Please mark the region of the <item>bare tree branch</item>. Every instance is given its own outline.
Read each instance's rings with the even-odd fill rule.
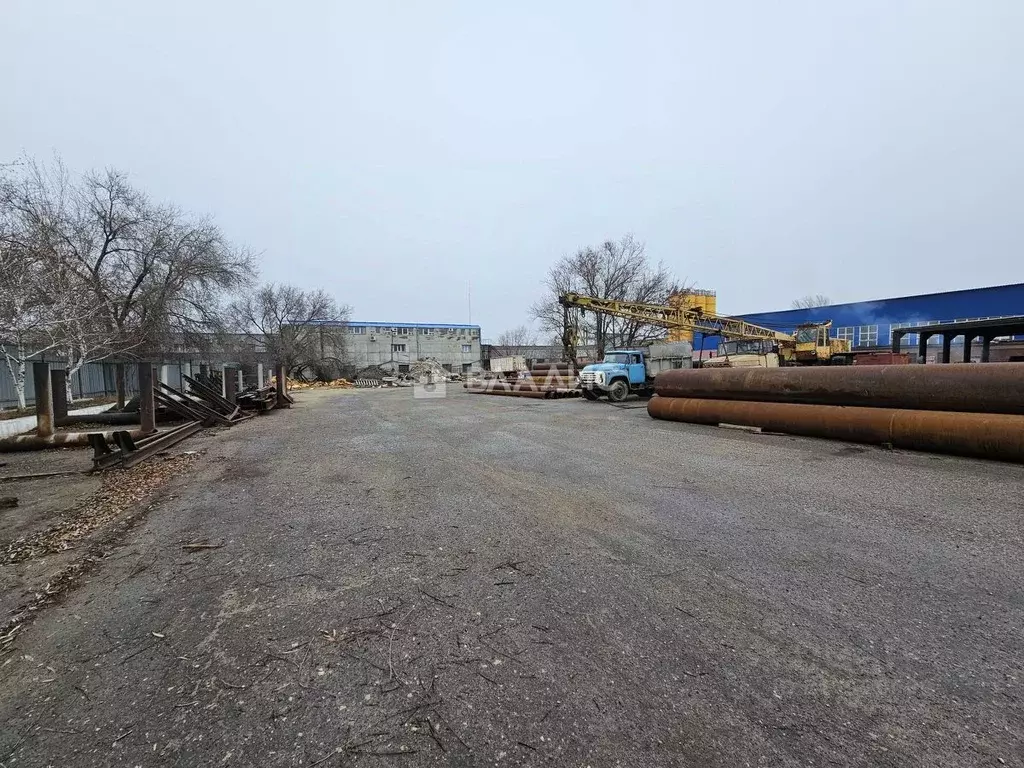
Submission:
[[[827,296],[820,294],[808,295],[792,301],[792,309],[802,309],[828,306],[832,304],[831,300]]]
[[[645,245],[629,234],[617,241],[606,241],[597,247],[586,247],[564,257],[551,267],[544,282],[545,296],[533,306],[531,312],[544,330],[558,335],[566,348],[578,342],[595,345],[599,357],[603,356],[605,349],[613,347],[632,347],[661,337],[665,333],[662,329],[635,321],[592,314],[584,315],[574,310],[569,313],[567,328],[565,310],[558,302],[558,297],[567,291],[598,297],[667,305],[670,296],[687,291],[662,263],[652,263],[646,253]]]

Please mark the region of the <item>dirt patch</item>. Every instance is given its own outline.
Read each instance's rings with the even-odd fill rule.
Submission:
[[[62,477],[50,483],[50,509],[54,500],[62,498],[74,501],[44,528],[34,530],[0,544],[0,588],[0,649],[12,641],[26,619],[74,583],[84,570],[102,555],[104,545],[136,522],[152,506],[147,503],[158,489],[190,467],[200,454],[194,450],[180,454],[143,463],[128,469],[112,469],[100,475]],[[81,499],[81,490],[91,485],[93,490]]]

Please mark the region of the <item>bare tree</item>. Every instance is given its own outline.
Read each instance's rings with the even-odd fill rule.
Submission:
[[[828,306],[832,304],[831,300],[827,296],[820,294],[808,295],[797,299],[792,302],[792,309],[804,309]]]
[[[233,302],[228,306],[228,330],[238,335],[252,351],[269,358],[271,362],[285,364],[290,375],[300,375],[309,370],[318,378],[334,378],[343,366],[345,354],[345,325],[351,314],[350,307],[339,304],[323,290],[304,291],[294,286],[267,284]]]
[[[537,345],[537,333],[526,325],[521,325],[515,328],[502,332],[492,346],[494,356],[498,357],[515,356],[527,356],[528,348]]]
[[[5,180],[3,200],[10,215],[19,222],[17,246],[23,248],[43,275],[43,292],[62,309],[60,349],[68,368],[68,380],[84,363],[111,357],[152,356],[172,346],[187,345],[220,326],[221,296],[247,286],[254,268],[251,255],[232,246],[212,221],[191,216],[172,206],[156,204],[130,184],[125,174],[112,169],[75,178],[58,159],[47,166],[26,158],[15,180]]]
[[[532,314],[545,330],[558,335],[567,354],[580,343],[593,344],[599,357],[610,347],[632,347],[664,336],[664,330],[638,321],[591,313],[586,315],[574,310],[566,311],[558,302],[558,296],[569,291],[596,297],[664,305],[672,295],[686,291],[662,263],[652,263],[647,255],[645,245],[629,234],[617,241],[606,241],[597,247],[586,247],[562,258],[550,269],[544,282],[545,296],[532,306]]]

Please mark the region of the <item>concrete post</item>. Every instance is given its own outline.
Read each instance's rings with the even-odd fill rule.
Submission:
[[[990,361],[990,353],[991,337],[987,336],[984,336],[981,357],[981,362],[986,363]]]
[[[943,333],[942,336],[943,341],[942,344],[942,351],[941,362],[947,365],[950,361],[951,347],[953,336],[949,333]]]
[[[918,362],[922,364],[927,363],[927,348],[930,335],[922,333],[919,335],[918,350]]]
[[[227,364],[222,364],[221,369],[222,377],[221,375],[222,383],[222,396],[226,398],[228,397],[228,368]]]
[[[243,371],[240,366],[237,370],[237,392],[240,392],[244,390],[244,380]]]
[[[152,363],[140,360],[137,364],[138,374],[138,383],[140,402],[140,418],[141,430],[143,434],[150,434],[156,431],[155,418],[154,379],[154,367]]]
[[[44,362],[34,362],[33,367],[33,373],[37,422],[37,436],[43,438],[52,436],[54,432],[54,409],[49,364]]]
[[[965,364],[971,362],[972,343],[973,339],[965,334],[964,336],[963,355],[962,360]]]
[[[898,331],[893,330],[891,334],[891,351],[897,354],[901,352],[901,345],[903,334]]]
[[[264,385],[264,370],[263,363],[260,361],[257,365],[257,383],[258,389],[263,389]]]
[[[57,419],[68,416],[67,383],[67,371],[63,368],[55,368],[50,371],[51,388],[54,413],[55,418]]]
[[[126,400],[126,382],[125,365],[122,361],[115,364],[115,386],[117,398],[117,409],[120,411],[124,409]]]

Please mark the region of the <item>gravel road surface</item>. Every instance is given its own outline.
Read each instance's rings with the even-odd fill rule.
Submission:
[[[60,603],[44,609],[0,661],[0,766],[915,766],[1021,765],[1024,756],[1022,542],[1023,467],[653,421],[641,407],[470,395],[452,386],[446,398],[414,399],[410,391],[300,392],[298,404],[201,442],[207,453]]]

